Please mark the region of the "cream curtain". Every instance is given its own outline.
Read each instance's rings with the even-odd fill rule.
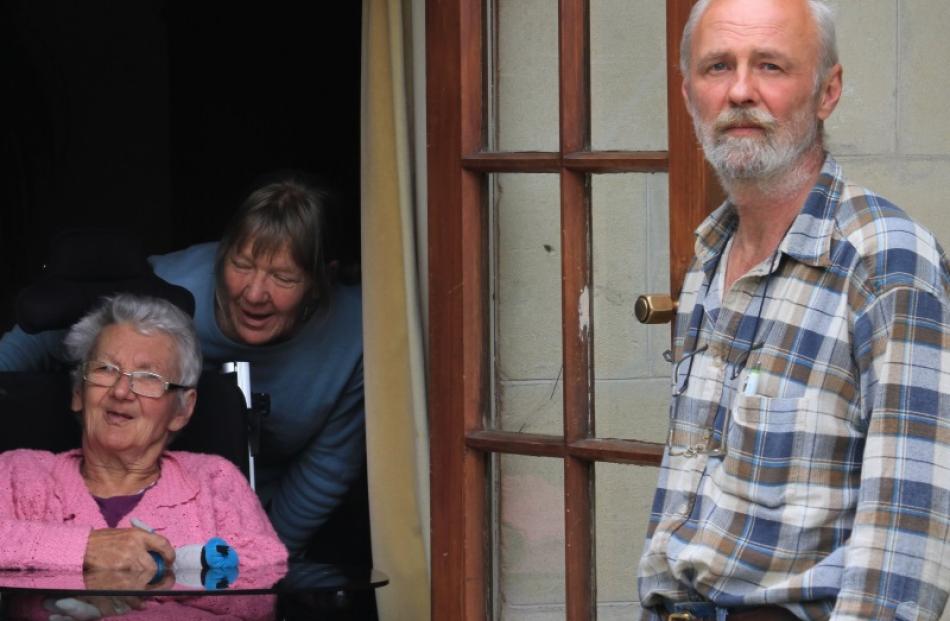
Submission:
[[[411,0],[363,0],[363,45],[361,97],[361,231],[363,275],[363,319],[368,467],[374,565],[390,577],[390,584],[376,592],[380,621],[423,621],[430,618],[429,572],[428,439],[425,392],[424,339],[421,304],[420,274],[417,245],[426,239],[417,233],[418,203],[413,128],[413,20]]]

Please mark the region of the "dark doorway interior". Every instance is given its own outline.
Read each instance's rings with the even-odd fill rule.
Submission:
[[[3,174],[0,178],[0,329],[12,324],[12,304],[16,291],[39,276],[51,236],[61,229],[93,224],[121,227],[140,237],[150,254],[217,238],[237,200],[259,174],[282,168],[299,168],[324,175],[342,191],[335,256],[349,262],[359,260],[359,171],[360,1],[246,3],[170,0],[119,2],[108,0],[3,0],[0,18],[0,62],[8,107],[0,147]]]

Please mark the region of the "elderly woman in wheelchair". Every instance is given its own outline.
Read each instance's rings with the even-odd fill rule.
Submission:
[[[72,404],[82,423],[82,448],[57,454],[41,451],[15,450],[0,455],[0,568],[33,569],[126,570],[160,578],[164,568],[174,568],[177,557],[214,538],[223,538],[242,566],[282,564],[288,555],[243,475],[223,457],[166,450],[170,439],[189,422],[196,400],[196,385],[201,368],[201,353],[191,319],[172,304],[155,298],[119,295],[107,299],[72,327],[64,342],[75,363]],[[102,614],[128,612],[127,604],[110,597]],[[272,602],[260,600],[264,614]]]

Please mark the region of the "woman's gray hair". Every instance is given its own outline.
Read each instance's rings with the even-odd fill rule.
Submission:
[[[819,59],[817,71],[815,77],[815,92],[817,93],[830,70],[837,64],[839,59],[837,47],[833,8],[824,0],[806,0],[817,28],[819,39]],[[688,78],[691,59],[691,44],[693,33],[698,23],[712,0],[699,0],[693,7],[683,32],[680,47],[680,70],[683,77]]]
[[[67,356],[78,365],[73,374],[74,388],[78,388],[82,380],[81,363],[88,361],[103,329],[110,325],[127,324],[141,334],[150,336],[161,332],[171,337],[177,348],[179,378],[169,378],[172,382],[191,387],[196,386],[202,369],[202,359],[200,346],[192,319],[184,312],[167,300],[153,297],[128,294],[119,294],[103,299],[101,303],[72,326],[64,340]]]
[[[249,194],[232,217],[218,246],[215,261],[216,295],[226,290],[224,283],[224,271],[230,253],[240,251],[249,243],[252,257],[267,256],[279,251],[286,246],[293,260],[307,275],[310,287],[309,298],[302,302],[301,317],[305,321],[319,306],[325,307],[330,301],[331,287],[325,260],[326,252],[327,222],[338,201],[336,193],[315,177],[300,171],[282,171],[265,176],[260,185]]]

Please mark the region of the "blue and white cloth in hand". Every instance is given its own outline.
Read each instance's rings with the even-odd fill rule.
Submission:
[[[193,544],[180,547],[176,549],[176,559],[173,568],[177,583],[194,587],[202,587],[208,590],[219,590],[227,588],[237,580],[239,560],[237,552],[223,539],[214,537],[204,544]]]

